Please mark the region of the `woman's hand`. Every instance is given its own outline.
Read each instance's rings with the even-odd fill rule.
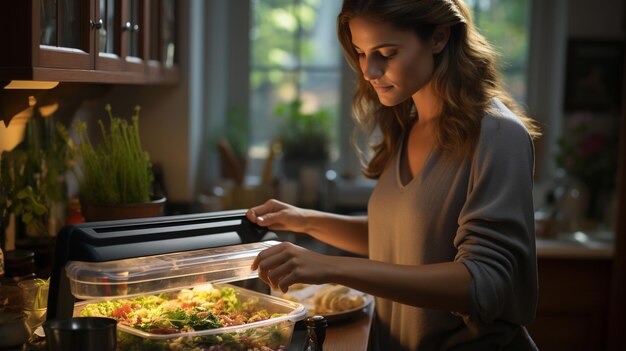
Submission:
[[[251,221],[261,226],[268,227],[269,229],[304,233],[307,229],[306,223],[308,222],[307,219],[306,210],[284,203],[274,199],[270,199],[263,204],[249,209],[246,214],[247,218]]]
[[[466,266],[460,262],[448,262],[420,265],[400,265],[354,257],[323,255],[284,241],[260,252],[250,267],[258,272],[259,278],[273,288],[286,293],[289,287],[295,283],[316,284],[334,283],[347,286],[366,293],[416,307],[432,308],[450,311],[469,311],[469,306],[472,277]]]
[[[287,292],[289,286],[296,283],[320,284],[329,282],[330,276],[328,272],[332,271],[333,257],[320,254],[303,248],[287,242],[284,242],[260,252],[255,259],[251,267],[254,270],[258,269],[258,275],[260,279],[268,284],[275,289],[280,289],[283,293]]]

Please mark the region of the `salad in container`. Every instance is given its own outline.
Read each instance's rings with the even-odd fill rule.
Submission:
[[[256,273],[250,270],[251,263],[260,251],[279,242],[272,241],[105,262],[68,262],[66,268],[73,296],[82,300],[75,304],[74,316],[99,316],[113,318],[118,321],[118,350],[130,351],[158,350],[237,351],[241,350],[284,351],[289,347],[295,323],[305,318],[307,311],[303,304],[228,284],[230,282],[257,277]]]

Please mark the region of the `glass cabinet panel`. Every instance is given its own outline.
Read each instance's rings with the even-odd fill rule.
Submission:
[[[159,32],[160,14],[160,6],[156,5],[161,3],[154,1],[150,3],[149,13],[150,11],[149,34],[149,60],[156,61],[160,60],[159,54],[160,50],[159,46],[160,42]]]
[[[139,0],[130,0],[128,4],[129,8],[128,17],[125,27],[129,32],[128,46],[127,48],[128,52],[128,56],[138,57],[142,56],[140,54],[140,7]]]
[[[72,0],[61,0],[59,5],[58,20],[59,27],[58,38],[60,47],[87,49],[82,45],[81,36],[82,32],[81,29],[81,19],[84,17],[81,11],[88,11],[88,9],[83,9],[82,5],[84,2]]]
[[[101,21],[101,26],[99,29],[99,52],[119,55],[119,46],[117,42],[119,38],[119,31],[121,28],[118,24],[118,14],[119,10],[116,5],[117,1],[115,0],[99,0],[99,13],[98,20]]]
[[[32,5],[39,13],[39,27],[38,39],[39,49],[34,53],[38,56],[37,65],[49,68],[80,69],[93,69],[93,55],[95,48],[93,41],[93,34],[97,24],[92,17],[94,6],[91,2],[82,0],[35,0]]]
[[[165,67],[173,67],[175,63],[174,53],[175,54],[176,21],[176,11],[175,0],[163,0],[163,6],[161,28],[161,40],[162,60]]]
[[[57,46],[57,0],[40,0],[40,42],[42,45]]]

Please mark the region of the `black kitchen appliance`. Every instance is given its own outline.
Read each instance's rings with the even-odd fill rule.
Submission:
[[[65,227],[58,234],[51,276],[48,301],[47,320],[71,317],[77,301],[70,288],[70,283],[66,274],[66,264],[71,261],[92,262],[102,262],[214,248],[273,240],[277,239],[276,234],[249,221],[245,216],[245,210],[226,211],[150,218],[84,223]]]

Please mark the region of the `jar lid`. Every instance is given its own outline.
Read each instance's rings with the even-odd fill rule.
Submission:
[[[8,251],[4,253],[5,264],[24,262],[29,262],[34,260],[35,255],[34,251],[17,249],[15,250]]]

